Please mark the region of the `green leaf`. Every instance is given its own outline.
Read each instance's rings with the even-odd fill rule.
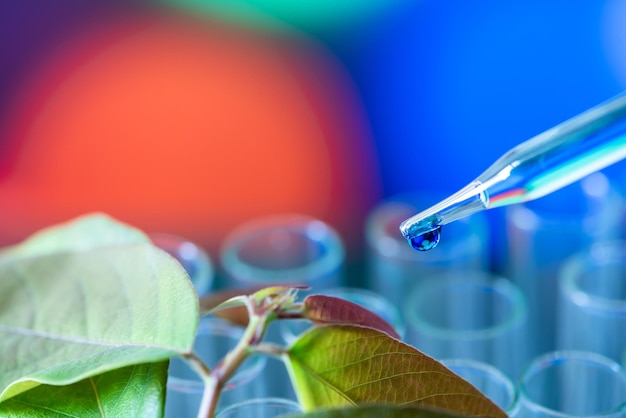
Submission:
[[[152,417],[163,416],[163,404],[168,366],[168,360],[156,363],[151,363],[129,366],[85,379],[69,385],[56,387],[47,385],[42,385],[18,395],[0,404],[0,416],[9,418],[34,417]]]
[[[248,313],[247,304],[251,303],[257,308],[257,312],[269,310],[285,310],[290,308],[295,301],[295,296],[298,290],[309,288],[306,286],[285,286],[280,285],[269,287],[259,287],[247,289],[227,289],[207,295],[200,299],[201,316],[214,314],[227,320],[232,323],[245,327],[248,323]]]
[[[257,289],[248,291],[245,289],[224,289],[219,291],[210,293],[201,297],[199,301],[200,313],[201,317],[212,314],[228,321],[236,325],[244,327],[248,325],[248,312],[245,306],[245,295],[252,293]],[[228,303],[230,307],[225,308],[223,303]]]
[[[367,326],[382,331],[399,340],[401,338],[392,326],[379,316],[357,304],[340,298],[322,295],[312,295],[305,297],[304,303],[303,316],[317,324],[350,324]]]
[[[90,243],[73,252],[66,245],[60,253],[55,253],[50,249],[31,256],[22,256],[32,250],[17,253],[0,264],[0,402],[33,388],[40,384],[65,385],[124,366],[164,360],[176,354],[189,352],[193,346],[198,319],[198,299],[186,272],[179,263],[166,253],[149,243],[122,244],[98,246],[96,234]],[[93,232],[86,228],[71,236],[88,235]],[[34,241],[27,248],[39,248]],[[90,242],[82,237],[79,241]]]
[[[13,261],[20,258],[38,256],[63,252],[77,252],[89,250],[100,247],[132,243],[150,242],[149,238],[142,232],[119,222],[104,214],[91,214],[76,218],[70,221],[43,229],[31,236],[20,244],[8,247],[0,250],[0,261]]]
[[[321,409],[310,412],[285,416],[284,418],[451,418],[464,416],[449,413],[444,411],[421,407],[409,406],[381,405],[358,405],[360,406],[326,409]]]
[[[309,288],[307,285],[277,285],[275,286],[267,287],[256,291],[253,296],[255,300],[258,304],[262,303],[264,299],[269,298],[273,299],[278,295],[285,294],[289,294],[289,296],[299,290],[305,290]]]
[[[338,326],[313,327],[303,334],[289,349],[284,358],[299,400],[305,410],[311,410],[316,408],[375,403],[386,403],[432,407],[466,415],[497,417],[505,418],[506,414],[470,384],[453,373],[438,362],[406,344],[372,328],[346,325]]]
[[[245,307],[248,296],[240,295],[241,296],[236,296],[228,299],[222,302],[213,308],[203,314],[208,315],[214,314],[223,310],[236,308],[239,307]]]

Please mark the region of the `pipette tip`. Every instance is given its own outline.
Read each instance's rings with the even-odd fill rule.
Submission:
[[[414,217],[402,223],[400,227],[401,232],[404,237],[413,248],[419,251],[427,251],[437,246],[439,242],[441,230],[440,219],[435,215],[430,215],[416,221]],[[417,217],[421,217],[420,213]]]
[[[484,192],[484,188],[479,181],[475,181],[444,200],[422,212],[419,213],[401,223],[400,230],[404,237],[413,248],[419,251],[426,251],[435,247],[439,241],[442,226],[460,218],[464,217],[485,209],[487,205],[488,199]]]

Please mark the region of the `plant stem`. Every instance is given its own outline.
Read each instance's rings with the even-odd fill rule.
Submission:
[[[209,376],[211,372],[208,366],[193,352],[186,354],[183,356],[193,370],[200,376],[204,379]]]
[[[254,347],[254,353],[259,354],[263,354],[278,358],[280,358],[284,355],[286,351],[284,347],[274,344],[266,343],[262,343],[264,344],[259,344]]]
[[[265,316],[260,316],[256,314],[251,314],[248,325],[242,337],[234,349],[227,353],[217,366],[215,366],[209,375],[201,374],[205,385],[201,404],[198,414],[198,418],[209,418],[213,416],[215,412],[220,393],[225,384],[243,362],[253,351],[252,347],[258,344],[264,332],[268,318]]]
[[[200,407],[198,411],[197,418],[209,418],[214,416],[218,398],[220,391],[218,388],[218,380],[210,376],[204,381],[204,385],[205,384]]]

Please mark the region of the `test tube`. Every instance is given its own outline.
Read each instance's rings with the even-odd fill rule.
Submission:
[[[520,290],[507,279],[482,272],[466,271],[462,277],[435,277],[430,280],[420,282],[413,288],[405,305],[405,316],[407,323],[407,342],[426,354],[438,359],[457,358],[480,361],[496,367],[511,379],[515,378],[529,359],[527,352],[527,312],[524,298]]]
[[[471,217],[461,219],[446,226],[442,232],[447,243],[427,252],[419,253],[410,248],[398,229],[398,225],[417,210],[426,207],[431,199],[425,194],[407,194],[394,197],[378,204],[369,214],[366,222],[367,262],[368,287],[400,307],[405,301],[408,288],[412,287],[417,281],[426,280],[433,276],[458,275],[469,269],[474,270],[488,269],[488,228],[484,213],[479,213]]]
[[[196,417],[200,408],[204,387],[203,381],[184,359],[176,357],[170,360],[166,390],[165,417],[178,418]],[[244,332],[243,328],[232,325],[223,320],[207,317],[200,320],[194,347],[194,351],[202,360],[211,369],[231,350],[237,345]],[[265,396],[266,393],[262,376],[266,363],[267,358],[262,356],[254,356],[246,359],[224,388],[218,402],[218,410],[244,400]]]
[[[558,351],[545,354],[533,360],[525,370],[519,380],[518,389],[520,396],[520,418],[554,418],[587,417],[622,418],[626,416],[626,375],[621,367],[614,361],[598,354],[584,351]]]
[[[335,230],[323,221],[308,216],[293,214],[287,214],[260,218],[241,225],[229,234],[222,245],[221,256],[222,265],[228,277],[227,287],[248,288],[281,284],[302,284],[310,286],[313,292],[342,285],[342,270],[345,254],[343,243]]]
[[[217,413],[216,418],[275,418],[289,414],[293,414],[301,412],[301,408],[297,402],[288,399],[278,398],[260,398],[247,400],[230,406]]]
[[[519,408],[518,396],[516,388],[513,381],[496,368],[488,364],[478,361],[463,359],[444,359],[440,362],[453,372],[470,383],[475,387],[484,395],[506,412],[509,417],[515,416],[518,412]]]
[[[369,290],[351,287],[341,287],[339,288],[329,289],[322,292],[324,295],[338,297],[359,305],[371,311],[379,316],[391,325],[402,339],[406,331],[405,323],[400,310],[393,304],[381,295]],[[311,322],[307,320],[288,320],[280,322],[280,329],[282,337],[287,344],[291,344],[296,338],[299,335],[311,326]]]
[[[209,256],[200,246],[185,238],[171,234],[155,233],[148,236],[154,244],[174,257],[183,267],[188,274],[193,285],[199,297],[201,297],[209,293],[212,288],[214,280],[214,269],[213,264]]]
[[[508,250],[508,269],[506,273],[523,291],[528,302],[530,339],[533,343],[531,347],[532,357],[556,349],[557,285],[558,271],[563,261],[577,252],[588,249],[593,243],[618,237],[621,227],[621,198],[606,176],[601,173],[595,173],[580,181],[550,195],[534,201],[507,207],[506,212]]]
[[[228,281],[225,286],[246,289],[282,284],[308,285],[311,290],[299,292],[302,295],[307,293],[319,293],[326,289],[337,287],[343,284],[342,271],[345,254],[344,246],[337,232],[325,222],[311,217],[297,214],[285,214],[259,218],[240,225],[227,236],[222,246],[221,259]],[[267,366],[266,383],[271,396],[296,399],[284,364],[272,358]],[[280,344],[284,342],[277,324],[270,324],[264,340]]]
[[[559,349],[571,349],[592,351],[606,356],[617,362],[622,362],[626,347],[626,242],[621,241],[595,243],[589,251],[578,253],[567,260],[560,270],[559,281],[560,297],[557,336]]]

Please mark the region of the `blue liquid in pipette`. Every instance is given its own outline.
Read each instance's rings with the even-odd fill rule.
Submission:
[[[436,228],[419,235],[409,238],[408,240],[410,244],[415,250],[422,251],[427,251],[432,249],[436,247],[440,240],[441,232],[441,226],[437,226]]]

